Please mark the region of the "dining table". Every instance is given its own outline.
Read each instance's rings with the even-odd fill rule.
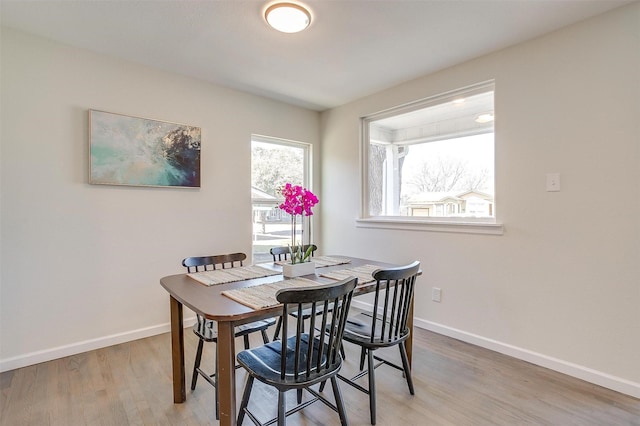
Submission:
[[[170,309],[173,394],[174,403],[186,402],[184,333],[183,306],[187,307],[204,318],[215,321],[218,329],[217,351],[218,367],[217,377],[219,400],[220,426],[236,425],[235,326],[282,315],[282,306],[274,302],[276,289],[289,285],[297,288],[300,283],[311,284],[326,284],[347,276],[359,276],[359,283],[354,292],[355,297],[375,291],[375,282],[371,276],[371,270],[399,266],[394,264],[342,255],[325,256],[317,256],[313,259],[316,265],[315,273],[292,279],[282,277],[282,263],[272,262],[237,268],[220,270],[227,273],[185,273],[167,276],[160,279],[161,286],[169,293]],[[412,331],[405,343],[410,364],[412,356]],[[408,325],[413,330],[413,300]],[[259,296],[271,301],[262,303]]]

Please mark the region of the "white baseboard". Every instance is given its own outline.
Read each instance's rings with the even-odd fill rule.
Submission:
[[[470,333],[419,318],[414,318],[414,326],[431,331],[507,355],[601,386],[605,387],[636,398],[640,398],[640,384],[579,365]],[[34,352],[16,357],[0,360],[0,372],[11,370],[89,351],[160,334],[170,332],[170,323],[159,325],[89,340],[46,350]],[[368,310],[372,309],[370,304],[355,300],[351,302],[353,307]],[[191,327],[195,322],[195,317],[184,318],[184,327]]]
[[[616,391],[640,399],[640,384],[586,367],[508,344],[429,321],[414,317],[414,326],[463,341],[481,347],[495,351],[540,366]],[[371,304],[353,300],[352,306],[367,310],[371,310]]]
[[[170,331],[170,323],[163,324],[131,331],[88,340],[72,344],[34,352],[19,356],[0,360],[0,372],[7,371],[73,355],[110,346],[140,339],[168,332]],[[185,327],[191,327],[195,322],[195,317],[190,318],[185,318],[183,322]]]

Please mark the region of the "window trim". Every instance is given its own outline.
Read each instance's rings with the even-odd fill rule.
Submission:
[[[370,126],[371,122],[440,104],[454,99],[461,96],[469,96],[485,92],[489,89],[495,91],[495,80],[489,80],[483,82],[414,101],[360,117],[360,197],[359,216],[356,220],[356,226],[363,228],[390,229],[447,232],[501,235],[505,232],[502,224],[497,221],[497,209],[492,218],[458,218],[440,217],[434,218],[409,216],[369,216],[369,160]]]
[[[504,235],[504,228],[503,224],[496,222],[449,221],[443,220],[442,221],[418,219],[407,218],[394,216],[388,217],[380,217],[360,218],[356,219],[356,228],[386,229],[420,231],[443,232],[495,235]],[[448,218],[438,218],[442,220]]]

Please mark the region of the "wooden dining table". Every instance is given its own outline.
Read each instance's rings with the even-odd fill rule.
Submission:
[[[282,307],[278,306],[256,309],[250,307],[222,294],[223,291],[249,287],[283,280],[281,266],[276,263],[268,263],[259,265],[278,273],[267,277],[247,279],[212,285],[205,285],[185,273],[163,277],[160,281],[161,285],[170,295],[171,334],[174,403],[186,402],[184,341],[183,306],[186,306],[203,317],[216,322],[218,329],[217,351],[218,363],[218,378],[220,426],[236,425],[235,334],[235,327],[242,324],[281,315]],[[316,268],[316,273],[302,277],[324,284],[337,281],[320,275],[324,273],[352,268],[365,265],[374,265],[382,268],[398,266],[388,263],[340,255],[326,257],[347,259],[349,263]],[[357,286],[354,296],[365,294],[375,290],[375,281]],[[412,333],[405,343],[410,362],[412,351]],[[408,326],[412,329],[413,324],[413,315],[410,315]],[[413,303],[410,310],[413,314]]]

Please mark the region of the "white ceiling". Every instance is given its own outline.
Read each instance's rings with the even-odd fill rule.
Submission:
[[[262,18],[264,9],[275,1],[239,0],[182,1],[116,0],[34,1],[0,0],[1,24],[79,47],[317,110],[338,106],[403,82],[541,35],[636,0],[304,0],[313,16],[310,28],[299,34],[283,34],[269,28]]]

